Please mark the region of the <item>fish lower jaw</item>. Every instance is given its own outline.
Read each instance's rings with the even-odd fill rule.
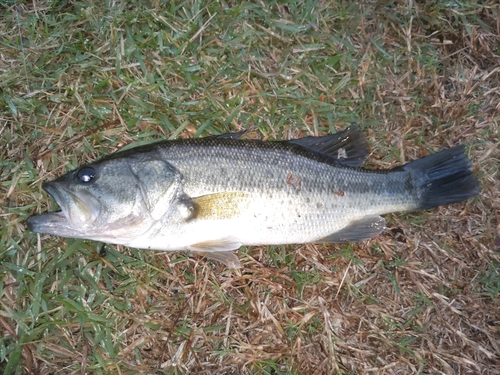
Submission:
[[[40,233],[59,234],[53,232],[62,227],[69,228],[70,226],[68,220],[62,211],[57,211],[59,212],[55,212],[32,216],[27,220],[27,225],[29,230],[36,233]]]

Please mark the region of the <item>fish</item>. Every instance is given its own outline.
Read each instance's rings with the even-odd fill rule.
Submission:
[[[231,268],[241,268],[240,259],[232,252],[243,246],[315,243],[320,244],[360,242],[378,236],[386,228],[385,214],[423,210],[464,201],[477,196],[480,191],[478,180],[471,170],[472,163],[465,154],[465,146],[458,145],[388,170],[367,169],[362,167],[370,153],[370,147],[359,126],[353,124],[346,129],[333,134],[281,141],[242,139],[242,132],[192,139],[166,140],[121,151],[80,167],[42,186],[55,200],[62,210],[33,216],[26,221],[29,231],[71,238],[79,238],[149,250],[184,251],[202,254]]]

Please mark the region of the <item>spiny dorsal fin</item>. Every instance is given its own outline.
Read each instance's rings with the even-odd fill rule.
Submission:
[[[229,219],[239,215],[248,208],[250,201],[248,193],[240,192],[223,192],[192,198],[194,206],[194,212],[191,219],[211,219],[218,220]]]
[[[326,155],[334,159],[338,162],[346,166],[353,167],[361,167],[366,160],[370,152],[368,143],[360,128],[355,124],[353,124],[345,130],[330,135],[315,137],[308,137],[286,141],[287,142],[301,146],[311,151]]]
[[[233,139],[238,139],[244,134],[248,131],[246,130],[241,131],[232,133],[226,133],[218,135],[214,135],[206,137],[207,138],[214,138]]]
[[[353,242],[360,242],[374,237],[380,234],[385,228],[386,223],[383,217],[376,215],[371,215],[352,222],[348,226],[337,232],[333,233],[328,236],[317,241],[314,243],[330,243]]]

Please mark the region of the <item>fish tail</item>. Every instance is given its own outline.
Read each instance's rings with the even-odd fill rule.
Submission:
[[[467,200],[479,194],[480,190],[478,181],[470,169],[472,163],[465,154],[463,145],[459,145],[439,152],[406,164],[403,168],[410,172],[419,201],[418,209],[426,209],[438,206],[446,205]]]

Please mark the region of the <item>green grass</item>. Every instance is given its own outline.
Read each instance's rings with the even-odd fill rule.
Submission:
[[[498,327],[499,323],[499,162],[499,7],[496,1],[356,2],[314,0],[255,2],[208,1],[148,2],[0,1],[0,334],[0,372],[6,375],[27,373],[158,374],[288,374],[499,373]],[[239,272],[184,253],[158,253],[36,234],[25,230],[28,216],[58,207],[41,189],[41,184],[69,170],[131,144],[166,138],[197,137],[247,129],[249,138],[282,139],[333,132],[359,122],[373,148],[368,168],[388,168],[455,144],[466,143],[483,191],[480,196],[468,202],[420,213],[388,216],[390,228],[375,240],[347,246],[247,247],[238,253],[244,267]]]

